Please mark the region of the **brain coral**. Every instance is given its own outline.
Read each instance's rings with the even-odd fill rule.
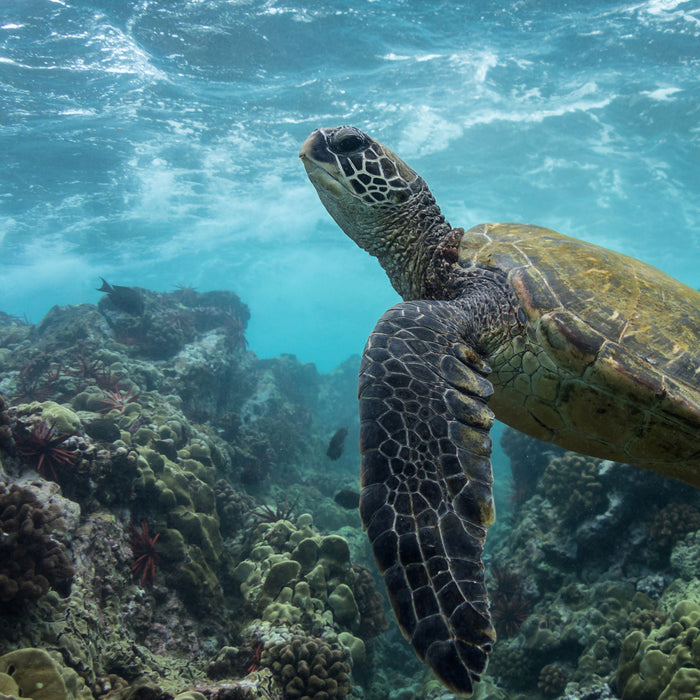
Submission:
[[[53,508],[45,508],[30,490],[13,485],[8,489],[0,485],[0,558],[0,603],[21,603],[40,598],[51,586],[66,594],[74,572],[71,563],[61,545],[50,538],[50,525],[58,516]]]

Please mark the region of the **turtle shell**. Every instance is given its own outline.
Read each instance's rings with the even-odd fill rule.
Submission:
[[[505,274],[527,320],[524,334],[513,333],[495,344],[490,356],[495,393],[490,405],[499,419],[519,430],[576,451],[641,466],[700,486],[700,293],[652,267],[633,258],[539,227],[520,224],[483,224],[464,233],[458,251],[460,264],[481,266]]]

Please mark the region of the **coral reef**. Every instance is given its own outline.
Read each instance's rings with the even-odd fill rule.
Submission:
[[[12,441],[12,433],[10,425],[11,421],[9,416],[6,410],[7,406],[6,400],[2,394],[0,394],[0,450],[9,448]]]
[[[75,466],[76,455],[74,451],[64,446],[65,441],[74,436],[73,432],[58,433],[55,427],[45,422],[41,422],[29,431],[20,423],[22,430],[18,430],[14,435],[16,445],[20,454],[31,459],[37,471],[46,478],[51,478],[55,481],[59,480],[56,470],[62,467],[71,467]]]
[[[8,489],[0,483],[0,582],[0,603],[4,605],[11,603],[13,607],[38,599],[52,587],[65,595],[69,591],[74,572],[72,564],[63,547],[51,537],[52,527],[61,515],[52,508],[45,508],[32,492],[13,484]]]
[[[667,619],[668,615],[664,611],[656,609],[642,609],[631,614],[628,619],[629,631],[638,630],[648,634],[651,630],[660,628]]]
[[[336,698],[344,698],[350,691],[348,654],[336,644],[330,644],[325,640],[311,637],[295,636],[290,641],[270,646],[263,651],[261,664],[271,669],[273,674],[284,689],[285,698],[299,698],[303,700],[332,700]]]
[[[98,308],[109,324],[117,341],[152,359],[164,359],[173,355],[198,336],[214,329],[222,329],[231,346],[235,348],[245,348],[244,334],[250,314],[248,308],[235,293],[219,291],[200,293],[190,287],[187,292],[160,293],[134,287],[141,293],[144,307],[143,313],[136,315],[118,307],[109,293],[101,298]]]
[[[343,489],[357,490],[356,373],[360,358],[352,358],[328,376],[290,356],[259,361],[244,345],[246,310],[229,294],[204,294],[184,288],[168,293],[143,292],[143,314],[130,315],[103,300],[99,306],[55,307],[36,327],[0,319],[0,391],[0,436],[0,502],[21,498],[32,524],[18,526],[13,510],[0,509],[0,525],[31,532],[45,544],[53,565],[67,565],[62,577],[23,560],[21,569],[35,578],[12,593],[6,555],[0,548],[0,586],[15,614],[5,616],[0,641],[3,650],[42,650],[55,660],[64,679],[71,668],[94,696],[210,698],[286,697],[447,698],[446,692],[414,659],[375,585],[375,567],[355,510],[343,510],[332,498]],[[577,456],[506,430],[502,441],[511,459],[516,515],[487,544],[488,587],[499,637],[479,697],[608,697],[606,687],[619,675],[621,691],[661,653],[688,660],[683,667],[663,666],[673,692],[685,693],[693,674],[692,614],[667,617],[679,601],[700,596],[698,499],[694,490],[631,467]],[[328,437],[340,426],[348,426],[345,449],[332,466],[326,454]],[[641,634],[634,655],[626,639]],[[618,658],[632,669],[617,675]],[[1,548],[19,540],[3,537]]]
[[[489,673],[511,692],[537,693],[542,668],[553,663],[565,670],[569,680],[566,697],[610,697],[607,684],[613,682],[623,640],[632,629],[645,630],[645,634],[664,624],[666,613],[680,598],[700,591],[700,581],[696,577],[700,537],[692,531],[683,537],[683,530],[694,527],[694,509],[679,505],[697,503],[697,494],[684,486],[626,465],[600,461],[568,453],[551,457],[532,496],[521,502],[511,526],[494,545],[489,558],[494,562],[489,583],[493,614],[500,633],[489,666]],[[504,593],[531,601],[527,618],[505,630],[501,619]],[[653,529],[654,516],[663,513],[656,521],[667,525],[672,518],[675,526],[667,531],[677,533],[666,540],[666,529]],[[658,551],[665,551],[666,570]]]
[[[236,491],[225,479],[220,479],[215,482],[214,487],[216,502],[216,509],[219,517],[220,529],[223,536],[232,536],[243,528],[249,514],[256,508],[255,501],[251,496],[240,491]]]
[[[357,632],[360,637],[366,640],[375,637],[388,629],[389,625],[385,610],[384,598],[376,589],[374,579],[368,568],[359,564],[353,564],[354,578],[352,590],[360,616],[360,621]]]
[[[61,663],[60,654],[57,659],[42,649],[24,648],[0,656],[0,691],[3,697],[30,698],[37,700],[92,700],[93,696],[77,673]]]
[[[617,690],[622,700],[692,700],[700,695],[700,606],[693,601],[682,601],[676,605],[667,623],[660,628],[653,630],[646,636],[640,631],[636,631],[627,636],[622,646],[616,678]]]
[[[567,682],[567,675],[564,669],[560,666],[556,664],[547,664],[541,669],[537,684],[538,689],[547,697],[555,697],[560,695],[563,691]]]
[[[155,581],[155,575],[156,565],[159,561],[161,552],[157,550],[155,546],[160,536],[160,532],[151,537],[149,530],[147,520],[142,520],[140,531],[130,522],[130,542],[134,555],[134,561],[131,566],[131,570],[136,576],[140,576],[140,581],[142,586],[149,582],[152,585]]]
[[[53,500],[72,511],[70,525],[53,542],[54,565],[69,544],[75,576],[69,596],[59,597],[60,581],[53,571],[21,562],[27,573],[43,571],[34,589],[23,583],[14,593],[8,571],[3,591],[17,613],[0,634],[2,649],[40,649],[58,653],[96,695],[181,694],[195,698],[201,688],[208,697],[278,697],[270,671],[260,664],[262,647],[295,635],[324,636],[323,645],[344,659],[346,677],[328,680],[330,693],[349,688],[349,658],[358,666],[367,660],[362,635],[375,636],[387,625],[381,599],[367,570],[353,570],[348,541],[336,535],[321,535],[309,516],[296,518],[298,496],[344,523],[349,518],[333,505],[334,479],[323,479],[324,493],[303,484],[327,464],[324,448],[328,425],[340,424],[338,386],[348,387],[344,421],[357,433],[353,401],[354,377],[348,369],[325,393],[324,416],[315,417],[323,377],[291,356],[262,361],[245,349],[244,330],[248,312],[235,295],[184,290],[163,294],[140,290],[144,313],[129,315],[104,298],[98,307],[55,307],[37,326],[0,326],[0,388],[13,402],[0,404],[0,475],[9,485],[0,498],[16,493],[19,479],[41,500],[29,510],[47,509],[43,493],[50,486]],[[256,574],[242,582],[237,574],[252,563]],[[35,512],[35,537],[49,531]],[[353,450],[347,449],[338,463],[352,459]],[[15,605],[21,596],[33,605]],[[293,496],[286,487],[300,484]]]
[[[653,547],[660,557],[667,558],[674,544],[681,539],[688,533],[700,530],[700,510],[690,504],[673,502],[666,505],[654,516],[649,533],[652,540]]]
[[[583,456],[568,451],[565,455],[552,459],[546,467],[539,483],[540,490],[551,503],[556,505],[567,521],[573,523],[602,511],[607,503],[604,487],[599,478],[601,460]]]
[[[353,593],[356,576],[351,566],[349,546],[345,539],[336,535],[321,536],[313,527],[311,514],[301,514],[294,524],[286,519],[257,523],[249,557],[238,564],[233,572],[233,578],[240,583],[240,591],[249,609],[263,620],[275,625],[291,626],[298,625],[306,632],[316,635],[332,631],[335,625],[343,631],[356,633],[360,626],[361,614]]]

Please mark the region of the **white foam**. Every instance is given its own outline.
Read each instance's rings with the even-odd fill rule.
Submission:
[[[492,51],[488,50],[459,52],[451,54],[448,58],[450,65],[458,68],[460,72],[468,74],[467,78],[469,82],[475,81],[478,83],[484,83],[490,69],[499,65],[499,58],[497,54]]]
[[[420,157],[432,153],[442,151],[449,147],[450,143],[461,136],[464,128],[459,124],[444,117],[434,108],[427,105],[415,106],[411,111],[412,118],[403,131],[397,148],[400,152],[405,154],[407,158]]]
[[[99,113],[94,109],[69,108],[56,112],[62,116],[93,116]]]
[[[700,27],[700,19],[697,15],[698,11],[697,5],[687,0],[649,0],[645,2],[626,8],[629,13],[638,12],[649,15],[663,22],[667,22],[673,20],[678,19],[689,24],[694,25],[695,30]],[[688,6],[687,10],[681,6]]]
[[[3,64],[10,65],[18,67],[25,69],[35,69],[35,67],[27,64],[21,63],[13,59],[6,57],[0,56],[0,63]],[[44,66],[36,68],[41,69],[48,69],[52,67],[42,67]]]
[[[660,87],[655,90],[649,91],[642,91],[641,94],[649,97],[652,99],[660,101],[668,101],[674,98],[671,97],[679,92],[683,92],[683,88],[671,87]]]

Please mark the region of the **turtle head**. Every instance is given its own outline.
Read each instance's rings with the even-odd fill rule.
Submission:
[[[420,292],[423,267],[420,263],[430,256],[431,231],[447,226],[424,180],[393,152],[360,130],[350,126],[316,129],[302,145],[300,156],[310,179],[324,205],[336,222],[351,239],[378,259],[387,272],[395,289],[405,298],[414,297]]]

